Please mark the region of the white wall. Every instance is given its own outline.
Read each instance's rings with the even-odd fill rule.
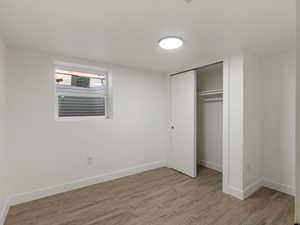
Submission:
[[[10,150],[7,156],[14,169],[10,170],[9,181],[12,185],[13,203],[22,202],[66,190],[62,187],[78,187],[71,183],[80,180],[81,185],[98,182],[106,178],[112,178],[135,171],[165,165],[166,154],[170,147],[169,124],[169,89],[167,76],[134,70],[117,66],[108,65],[74,59],[62,58],[27,50],[9,48],[7,52],[7,96],[9,96],[8,107],[8,146]],[[223,159],[225,172],[228,176],[224,178],[224,191],[237,197],[245,198],[245,191],[263,177],[274,189],[286,188],[285,192],[292,191],[295,184],[294,174],[295,120],[295,58],[294,53],[287,53],[266,59],[260,64],[253,56],[245,55],[231,56],[224,65],[225,74],[224,87],[224,105],[225,135],[223,141],[228,157]],[[54,108],[54,97],[53,64],[54,60],[59,60],[104,67],[113,70],[113,107],[114,111],[112,120],[73,121],[55,121]],[[87,157],[93,157],[93,165],[87,165]]]
[[[243,130],[244,134],[243,141],[243,189],[244,197],[247,197],[262,186],[266,186],[270,188],[290,194],[295,194],[295,93],[295,52],[291,51],[285,53],[264,57],[258,57],[248,52],[245,53],[243,59],[243,69],[244,73],[243,92],[244,96],[243,101]]]
[[[292,51],[268,57],[262,60],[263,90],[264,113],[263,122],[263,147],[264,151],[263,158],[263,172],[265,181],[265,185],[294,195],[295,189],[295,122],[296,124],[295,115],[296,77],[295,52]]]
[[[263,112],[262,105],[263,107],[262,96],[262,76],[260,70],[259,61],[258,57],[250,53],[246,53],[244,56],[244,173],[243,188],[246,196],[257,190],[262,184],[262,155],[263,157],[262,148],[262,132]]]
[[[223,114],[223,130],[224,128],[223,137],[223,172],[224,176],[223,183],[223,191],[226,193],[231,194],[239,198],[243,199],[243,163],[244,129],[243,120],[244,122],[244,86],[243,88],[244,80],[244,62],[243,55],[230,56],[225,62],[224,65],[225,74],[224,72],[224,88],[223,103],[224,107]]]
[[[300,68],[300,2],[296,0],[296,25],[297,23],[296,30],[297,37],[296,42],[296,157],[295,161],[299,163],[296,163],[296,184],[295,215],[295,221],[299,223],[300,223],[300,162],[300,110],[300,72],[299,74]]]
[[[8,90],[9,102],[8,106],[9,116],[8,142],[10,151],[9,158],[13,163],[15,168],[10,175],[10,179],[15,197],[13,202],[20,202],[53,193],[52,189],[47,190],[47,188],[93,177],[95,182],[101,180],[101,176],[108,177],[116,177],[115,173],[125,175],[128,168],[135,168],[128,171],[138,171],[164,165],[169,144],[169,126],[168,91],[166,87],[166,77],[159,74],[153,74],[115,66],[86,62],[76,59],[57,58],[44,54],[22,49],[8,49]],[[113,120],[73,121],[55,121],[54,108],[54,86],[53,63],[56,59],[70,62],[103,67],[113,70],[112,80],[113,86]],[[87,165],[87,157],[93,157],[93,165]],[[61,191],[65,189],[55,188],[53,190]]]
[[[6,125],[5,113],[6,111],[6,103],[5,80],[5,71],[6,73],[5,66],[5,46],[1,39],[0,40],[0,224],[3,224],[5,216],[6,216],[9,186],[7,182],[7,170],[8,172],[6,157],[6,149],[7,151],[5,139]]]

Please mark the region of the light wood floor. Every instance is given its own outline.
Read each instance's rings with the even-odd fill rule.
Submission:
[[[294,202],[293,197],[265,188],[261,189],[250,198],[244,201],[240,201],[221,192],[221,174],[212,170],[201,168],[198,178],[192,179],[171,169],[163,168],[96,185],[15,206],[11,208],[5,225],[292,225],[294,216]]]

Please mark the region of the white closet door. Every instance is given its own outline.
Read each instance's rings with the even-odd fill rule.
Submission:
[[[196,116],[196,71],[191,71],[171,76],[171,120],[172,118],[171,141],[170,166],[175,169],[189,176],[194,177],[196,176]]]

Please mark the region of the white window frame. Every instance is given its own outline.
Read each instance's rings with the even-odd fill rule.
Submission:
[[[54,92],[55,104],[55,120],[58,121],[72,121],[93,120],[101,120],[112,119],[112,71],[110,70],[88,65],[84,65],[66,62],[59,61],[55,61],[54,64],[54,76]],[[60,96],[62,92],[57,92],[56,87],[56,70],[59,69],[71,71],[76,71],[86,73],[101,74],[105,73],[106,88],[105,91],[105,115],[103,116],[83,116],[63,117],[59,117],[59,104],[58,100],[59,94]],[[64,93],[65,96],[72,96],[72,94],[68,93]],[[76,93],[77,97],[78,96],[82,95],[80,93]],[[85,94],[81,96],[86,96],[89,94]]]

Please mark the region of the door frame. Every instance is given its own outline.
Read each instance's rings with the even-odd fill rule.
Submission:
[[[222,191],[228,194],[229,178],[229,163],[230,135],[229,137],[230,129],[230,125],[229,121],[230,115],[230,98],[229,94],[230,86],[229,82],[230,80],[229,63],[229,59],[224,59],[223,62],[223,134],[222,155],[222,163],[223,161],[222,169],[223,167],[222,174],[223,174],[222,181]]]

